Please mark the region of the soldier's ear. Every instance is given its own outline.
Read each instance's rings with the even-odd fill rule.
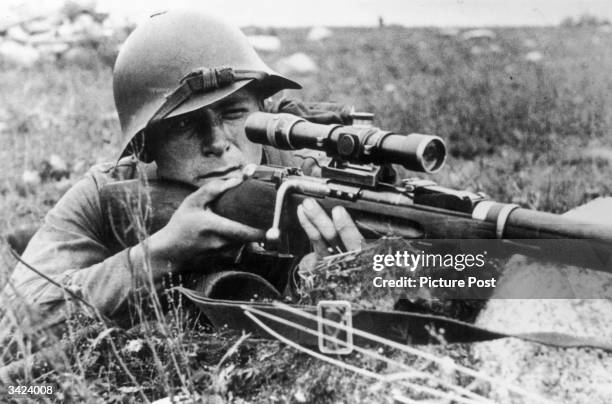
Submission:
[[[159,136],[154,135],[153,131],[146,131],[146,130],[142,132],[142,144],[141,151],[139,155],[140,160],[146,162],[151,162],[156,160],[157,156],[157,152],[159,145]]]

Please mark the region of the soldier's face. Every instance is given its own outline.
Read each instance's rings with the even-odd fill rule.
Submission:
[[[244,131],[244,123],[250,114],[260,110],[260,101],[250,90],[242,89],[237,92],[201,110],[165,121],[156,135],[153,144],[154,154],[158,169],[158,175],[162,178],[180,181],[200,186],[213,178],[226,178],[242,175],[241,169],[247,164],[253,163],[259,164],[262,157],[262,146],[249,141]]]

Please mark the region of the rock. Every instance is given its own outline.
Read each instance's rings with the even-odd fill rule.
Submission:
[[[59,156],[56,154],[52,154],[49,158],[49,162],[51,169],[55,171],[62,172],[68,171],[68,166],[66,162]]]
[[[58,42],[57,38],[54,31],[42,32],[44,33],[33,34],[29,36],[28,44],[37,47],[40,45],[44,45]]]
[[[90,14],[94,14],[96,11],[96,0],[67,0],[62,7],[61,11],[64,15],[70,19],[74,19],[80,14],[86,13]]]
[[[319,27],[314,27],[309,31],[307,35],[307,39],[310,41],[320,41],[327,38],[331,37],[333,34],[331,30],[329,28],[318,26]]]
[[[217,404],[222,404],[228,402],[217,394],[212,394],[204,396],[192,396],[182,393],[173,395],[171,399],[170,396],[159,399],[150,404],[194,404],[198,403]]]
[[[118,35],[121,40],[125,39],[129,31],[134,28],[135,23],[128,18],[127,16],[123,16],[116,13],[112,13],[103,21],[102,25],[103,31],[105,36]]]
[[[386,92],[394,92],[397,90],[397,86],[395,84],[391,83],[388,83],[384,85],[383,90]]]
[[[133,339],[128,341],[123,349],[125,352],[132,353],[137,353],[141,351],[144,346],[143,341],[144,340],[137,338],[139,339]]]
[[[532,63],[537,63],[543,60],[544,57],[542,53],[538,51],[530,51],[532,52],[528,52],[525,56],[525,60]]]
[[[53,18],[42,18],[38,19],[24,23],[23,26],[24,30],[28,32],[29,34],[33,35],[46,33],[54,31],[56,24],[57,23],[51,19]]]
[[[34,48],[27,45],[23,45],[11,40],[7,40],[0,43],[0,59],[6,60],[10,63],[23,67],[32,67],[40,58],[40,53]]]
[[[21,179],[23,184],[27,186],[33,186],[31,187],[38,186],[41,182],[41,178],[39,172],[34,170],[25,170],[22,175]]]
[[[451,38],[453,38],[459,35],[459,30],[455,28],[442,28],[438,30],[438,35],[442,37]]]
[[[281,42],[279,38],[275,36],[269,35],[252,35],[247,37],[249,41],[254,48],[259,51],[270,52],[275,52],[279,50],[281,46]]]
[[[276,65],[278,71],[283,74],[304,74],[302,75],[310,74],[318,72],[318,68],[316,64],[313,59],[304,53],[299,52],[291,55],[278,61]]]
[[[302,390],[297,390],[299,391],[295,392],[293,397],[296,402],[301,403],[306,403],[307,401],[307,400],[306,396]]]
[[[56,34],[58,38],[63,41],[67,41],[67,42],[75,40],[76,36],[75,30],[72,24],[68,20],[64,20],[56,29]]]
[[[11,40],[18,42],[22,44],[26,44],[28,43],[30,38],[30,34],[23,29],[21,25],[16,25],[7,30],[6,37],[10,39]]]
[[[100,24],[94,19],[92,15],[86,13],[82,13],[77,16],[74,20],[73,24],[74,33],[78,35],[82,36],[88,39],[96,39],[104,36],[104,30],[101,24]]]
[[[463,32],[461,36],[465,40],[492,40],[496,39],[496,34],[492,30],[486,29],[474,29],[467,31]]]

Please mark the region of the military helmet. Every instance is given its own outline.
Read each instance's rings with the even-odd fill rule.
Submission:
[[[193,10],[173,10],[153,15],[133,31],[122,46],[114,66],[113,81],[114,98],[123,134],[121,157],[138,150],[141,145],[134,147],[136,143],[143,141],[142,130],[161,120],[181,115],[207,106],[228,96],[252,82],[258,81],[259,96],[268,97],[283,89],[300,89],[299,84],[280,75],[265,64],[253,49],[245,35],[237,28],[216,17]]]

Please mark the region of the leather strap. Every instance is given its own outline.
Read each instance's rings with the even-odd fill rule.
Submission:
[[[204,93],[213,91],[230,85],[237,81],[252,80],[261,80],[269,75],[265,71],[245,70],[235,70],[230,67],[221,67],[217,68],[201,68],[188,74],[182,78],[179,86],[171,93],[167,96],[165,101],[159,109],[155,113],[147,125],[153,124],[163,119],[174,110],[196,93]]]
[[[612,343],[591,338],[574,336],[566,334],[549,332],[520,333],[516,334],[491,330],[460,321],[440,316],[409,312],[370,310],[352,310],[352,327],[397,342],[409,344],[438,344],[442,339],[448,343],[466,343],[486,341],[510,337],[560,348],[586,347],[597,348],[612,352]],[[268,303],[214,299],[208,298],[202,293],[182,287],[173,288],[182,293],[194,303],[216,328],[226,327],[251,333],[263,337],[270,337],[244,314],[241,306],[245,305],[293,322],[312,330],[317,330],[317,322],[294,314]],[[278,333],[302,345],[311,347],[318,346],[318,337],[290,326],[262,318],[263,322]],[[317,308],[312,306],[291,305],[295,308],[316,316]],[[360,346],[371,345],[371,341],[355,334],[353,344]]]

